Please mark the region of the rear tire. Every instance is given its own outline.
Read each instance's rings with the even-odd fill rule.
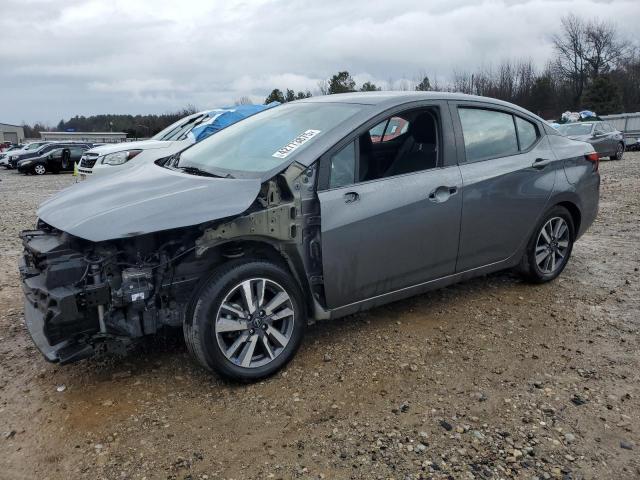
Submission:
[[[555,206],[546,213],[536,227],[528,243],[520,265],[519,270],[527,280],[533,283],[545,283],[555,279],[564,269],[570,257],[575,239],[575,234],[573,218],[567,209],[561,206]]]
[[[187,348],[192,357],[205,368],[216,372],[222,376],[236,381],[251,382],[274,374],[290,361],[301,344],[307,322],[302,295],[299,286],[285,268],[269,261],[252,259],[239,259],[227,262],[216,269],[195,294],[187,313],[183,328]]]
[[[609,156],[611,160],[622,160],[624,154],[625,148],[624,144],[621,141],[617,146],[616,152],[613,156]]]

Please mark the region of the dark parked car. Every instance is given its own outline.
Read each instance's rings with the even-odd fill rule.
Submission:
[[[79,161],[83,153],[91,147],[89,145],[74,144],[70,145],[55,145],[57,147],[38,157],[30,158],[23,160],[19,160],[17,165],[18,171],[25,174],[30,173],[38,175],[42,175],[48,172],[57,174],[63,171],[73,171],[75,163]]]
[[[601,158],[608,156],[612,160],[622,160],[625,150],[625,146],[624,135],[606,122],[600,121],[592,122],[581,122],[565,124],[558,126],[557,130],[561,133],[573,139],[587,142],[591,144]]]
[[[10,155],[9,158],[10,168],[17,168],[19,162],[27,159],[45,156],[48,153],[59,148],[68,148],[80,146],[91,148],[92,144],[87,143],[65,142],[46,142],[38,147],[30,149],[25,149],[19,152],[14,155]]]
[[[337,318],[476,276],[515,267],[534,283],[554,280],[567,265],[575,241],[587,230],[597,215],[599,196],[598,156],[590,144],[566,138],[532,113],[506,102],[461,94],[381,92],[324,96],[292,102],[261,112],[155,164],[143,164],[119,174],[74,185],[40,205],[36,230],[23,231],[24,257],[20,268],[25,295],[25,320],[34,342],[49,361],[68,363],[157,332],[164,326],[182,327],[189,352],[198,363],[227,377],[249,382],[274,373],[294,356],[309,321]],[[373,143],[370,129],[395,116],[408,123],[405,133]]]

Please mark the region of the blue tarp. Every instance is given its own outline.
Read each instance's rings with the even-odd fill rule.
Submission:
[[[208,119],[204,121],[192,129],[189,135],[193,137],[196,143],[200,141],[228,126],[261,111],[274,107],[280,104],[279,102],[273,102],[266,105],[240,105],[215,109],[208,112]]]

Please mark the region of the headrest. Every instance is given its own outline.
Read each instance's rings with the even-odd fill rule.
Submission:
[[[436,144],[436,125],[434,116],[430,113],[423,113],[414,119],[414,120],[411,124],[411,134],[416,143]]]

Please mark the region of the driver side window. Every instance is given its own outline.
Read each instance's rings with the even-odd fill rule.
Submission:
[[[331,158],[331,166],[330,173],[329,188],[337,188],[350,185],[355,182],[355,161],[356,157],[355,142],[351,142]]]
[[[417,172],[435,168],[439,161],[440,125],[439,112],[436,106],[410,110],[388,117],[358,137],[331,157],[328,188],[337,188],[368,181]]]

